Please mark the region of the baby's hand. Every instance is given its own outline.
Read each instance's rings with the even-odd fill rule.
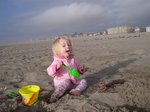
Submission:
[[[58,69],[59,69],[63,66],[63,62],[61,61],[59,61],[56,66],[58,71]]]
[[[82,74],[86,72],[88,68],[85,68],[84,64],[80,69],[80,71]]]

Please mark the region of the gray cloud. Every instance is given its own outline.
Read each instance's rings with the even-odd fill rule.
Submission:
[[[97,19],[98,17],[99,19],[98,21],[100,21],[100,15],[103,13],[103,10],[101,6],[96,4],[82,3],[72,3],[72,4],[50,8],[33,17],[32,17],[27,21],[25,22],[30,23],[31,26],[50,28],[48,29],[55,30],[60,29],[60,30],[74,28],[85,28],[83,27],[89,25],[94,22],[92,21]],[[71,29],[73,30],[75,29]]]
[[[117,14],[116,12],[117,16],[116,21],[117,22],[120,24],[124,24],[139,25],[149,25],[150,21],[150,20],[148,21],[144,21],[148,18],[150,18],[150,15],[148,14],[150,7],[150,1],[148,0],[142,1],[144,0],[126,0],[122,1],[118,0],[115,0],[114,4],[112,4],[118,8],[117,10]]]
[[[99,27],[99,29],[103,29],[102,26],[105,28],[117,25],[140,25],[144,24],[144,20],[145,20],[150,23],[147,18],[148,17],[148,12],[150,8],[150,2],[147,0],[148,1],[144,2],[141,0],[127,0],[123,1],[117,0],[110,0],[113,2],[109,3],[111,1],[100,1],[96,3],[88,2],[78,2],[65,5],[61,5],[51,8],[49,8],[30,18],[27,22],[33,27],[40,27],[47,28],[52,31],[69,31],[80,31],[78,30],[85,31],[89,31],[89,30],[93,31],[96,29],[93,29]],[[90,27],[92,28],[87,28]]]

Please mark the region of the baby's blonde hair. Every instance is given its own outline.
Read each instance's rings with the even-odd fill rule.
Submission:
[[[57,37],[54,41],[52,45],[52,50],[55,55],[60,55],[59,44],[61,43],[59,43],[61,39],[65,39],[65,40],[69,41],[69,42],[71,46],[71,42],[68,36],[61,36]]]

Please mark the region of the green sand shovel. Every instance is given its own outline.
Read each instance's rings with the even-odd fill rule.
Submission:
[[[74,76],[76,78],[80,78],[80,74],[79,73],[76,69],[72,69],[68,66],[64,64],[63,64],[67,70],[68,70],[70,75]]]

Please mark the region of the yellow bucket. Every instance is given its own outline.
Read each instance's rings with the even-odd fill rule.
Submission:
[[[22,99],[22,103],[28,106],[30,106],[36,102],[38,98],[39,94],[40,87],[36,85],[28,85],[26,86],[25,86],[20,89],[19,90],[20,95],[21,93]]]

